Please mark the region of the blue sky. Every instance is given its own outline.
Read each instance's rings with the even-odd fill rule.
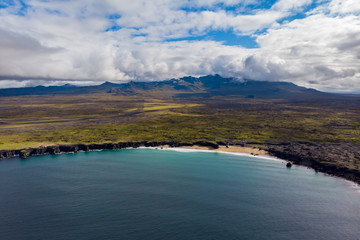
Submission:
[[[270,81],[288,81],[304,86],[326,91],[345,92],[360,92],[360,2],[356,0],[273,0],[269,1],[241,0],[155,0],[151,1],[137,0],[0,0],[0,87],[13,87],[41,85],[61,85],[67,83],[82,85],[99,84],[104,81],[123,82],[132,80],[139,81],[151,81],[182,77],[190,75],[195,76],[214,74],[230,77]]]

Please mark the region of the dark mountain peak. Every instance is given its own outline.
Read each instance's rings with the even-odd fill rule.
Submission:
[[[199,80],[203,85],[206,88],[213,89],[217,89],[232,82],[234,80],[231,78],[224,78],[217,74],[215,75],[210,75],[204,76],[199,78]]]
[[[98,86],[109,86],[110,87],[118,85],[118,84],[113,83],[108,81],[107,81],[103,83]]]
[[[181,78],[177,81],[181,81],[179,80],[189,83],[196,83],[194,82],[198,80],[198,79],[194,77],[190,76],[185,77]]]

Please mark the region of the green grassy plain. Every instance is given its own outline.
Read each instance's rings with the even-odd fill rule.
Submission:
[[[97,143],[142,140],[171,140],[192,142],[200,140],[215,141],[234,140],[264,142],[272,140],[302,141],[324,143],[360,143],[360,111],[358,99],[343,101],[339,100],[314,102],[305,100],[299,101],[251,99],[237,96],[202,98],[191,97],[175,98],[168,96],[160,98],[141,96],[125,96],[102,93],[100,94],[29,96],[6,97],[0,97],[0,150],[9,149],[19,149],[44,145],[71,143]]]

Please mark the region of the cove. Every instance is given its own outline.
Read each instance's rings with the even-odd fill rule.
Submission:
[[[282,162],[251,156],[201,152],[182,152],[167,150],[139,149],[123,149],[119,150],[38,156],[23,160],[13,159],[0,161],[0,239],[357,239],[360,234],[360,193],[346,181],[316,173],[312,170],[297,166],[287,169]]]

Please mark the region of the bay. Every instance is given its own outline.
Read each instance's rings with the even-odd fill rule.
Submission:
[[[85,152],[74,154],[51,155],[32,157],[26,160],[12,159],[0,161],[0,239],[357,239],[360,235],[360,192],[347,181],[327,176],[299,166],[288,168],[281,161],[251,156],[242,156],[229,154],[146,149],[123,149],[111,151]]]

